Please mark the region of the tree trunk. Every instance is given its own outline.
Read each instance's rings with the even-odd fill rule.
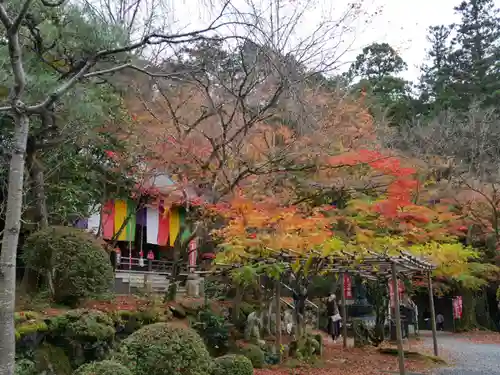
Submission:
[[[43,168],[39,161],[37,161],[35,154],[37,150],[33,150],[30,152],[28,151],[26,160],[30,174],[31,183],[35,194],[36,218],[38,225],[38,229],[46,229],[49,225],[48,212],[45,192]],[[36,286],[38,274],[32,270],[25,268],[24,274],[21,287],[26,292],[34,290]],[[54,290],[52,276],[50,270],[46,275],[48,288],[51,296],[54,296]]]
[[[15,334],[14,319],[16,284],[16,258],[21,222],[26,147],[29,129],[29,117],[25,114],[15,113],[16,126],[15,139],[15,148],[12,153],[10,164],[6,219],[0,259],[0,375],[13,375],[15,366]]]
[[[281,285],[279,277],[275,282],[275,301],[276,317],[275,322],[276,336],[276,352],[279,356],[279,360],[281,363],[281,342],[282,344],[281,330]]]
[[[241,303],[243,299],[243,295],[244,289],[238,282],[235,286],[235,296],[233,300],[232,321],[233,324],[236,325],[238,324],[239,320]]]

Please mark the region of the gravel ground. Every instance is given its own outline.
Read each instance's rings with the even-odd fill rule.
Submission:
[[[466,341],[458,340],[450,334],[444,333],[439,333],[438,340],[438,346],[447,353],[454,363],[448,368],[444,368],[436,370],[435,375],[500,375],[500,345],[496,344],[479,344]],[[426,345],[432,346],[432,338],[428,334],[424,334]]]

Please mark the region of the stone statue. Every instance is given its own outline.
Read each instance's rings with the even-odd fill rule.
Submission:
[[[199,275],[195,274],[189,274],[187,278],[186,287],[187,296],[190,297],[195,298],[199,298],[200,296],[200,280],[201,282]]]
[[[248,315],[244,333],[245,339],[245,340],[249,341],[253,340],[258,341],[260,341],[260,333],[262,321],[258,314],[254,311]]]
[[[294,326],[294,311],[291,309],[287,309],[286,311],[285,309],[282,325],[282,331],[290,336],[293,332]]]

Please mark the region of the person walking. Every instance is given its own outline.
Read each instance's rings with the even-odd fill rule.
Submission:
[[[444,316],[439,312],[436,317],[437,329],[437,330],[442,331],[444,330]]]
[[[338,305],[336,300],[336,296],[333,292],[329,297],[327,303],[328,327],[329,334],[330,334],[335,344],[340,337],[340,325],[341,317],[339,311]]]

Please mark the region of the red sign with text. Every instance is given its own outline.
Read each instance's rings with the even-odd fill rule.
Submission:
[[[344,297],[347,299],[351,299],[353,298],[352,291],[352,280],[350,276],[351,275],[345,274],[343,275],[344,281]]]
[[[463,303],[462,296],[458,296],[458,297],[453,298],[453,303],[452,301],[453,307],[453,313],[454,319],[461,319],[463,310]]]

